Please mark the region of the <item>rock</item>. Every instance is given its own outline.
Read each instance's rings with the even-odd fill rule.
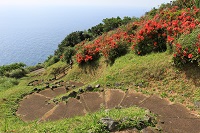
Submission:
[[[152,117],[148,115],[145,115],[144,119],[143,120],[149,123],[153,122],[152,121]]]
[[[34,91],[38,91],[38,88],[34,88],[33,92]]]
[[[122,106],[119,106],[119,105],[114,108],[116,109],[122,109]]]
[[[143,87],[143,83],[138,83],[138,85],[141,89]]]
[[[98,84],[94,87],[96,88],[100,88],[100,84]]]
[[[67,96],[69,97],[73,97],[74,99],[77,95],[77,92],[74,91],[72,92]]]
[[[195,107],[200,108],[200,101],[195,101],[194,103]]]
[[[150,115],[151,115],[151,112],[148,108],[146,111],[145,109],[145,114]]]
[[[89,85],[84,89],[87,91],[93,91],[95,89],[90,85]]]
[[[51,90],[55,89],[56,87],[57,89],[57,85],[52,85]]]
[[[69,89],[69,87],[67,86],[65,88],[67,92]]]
[[[72,84],[72,88],[75,88],[77,86],[73,85]]]
[[[37,93],[39,93],[41,90],[42,89],[37,89]]]
[[[99,91],[102,92],[105,90],[103,88],[99,88]]]
[[[78,94],[84,93],[84,91],[81,87],[78,92],[80,93]]]
[[[148,127],[146,126],[144,120],[140,120],[137,126],[138,127],[141,129]]]
[[[81,96],[76,96],[76,100],[77,98],[79,101],[80,97]]]
[[[53,102],[56,103],[59,101],[57,99],[53,99]]]
[[[49,83],[44,83],[46,84],[45,88],[49,88]]]
[[[107,83],[106,86],[109,87],[112,85],[109,83]]]
[[[163,119],[161,119],[160,118],[159,123],[164,124],[165,123]]]
[[[115,83],[114,86],[117,87],[121,86],[121,84],[119,83]]]
[[[68,96],[64,96],[60,99],[63,101],[66,101],[69,97]]]
[[[147,127],[143,129],[142,128],[141,133],[156,133],[149,127]]]
[[[102,118],[101,117],[100,122],[106,125],[109,131],[112,131],[110,132],[117,130],[118,125],[119,123],[118,122],[113,120],[112,118],[108,117],[106,118]]]

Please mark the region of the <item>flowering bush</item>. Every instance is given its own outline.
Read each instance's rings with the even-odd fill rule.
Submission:
[[[137,33],[136,35],[136,39],[134,45],[131,47],[135,50],[136,54],[140,55],[144,55],[153,52],[158,52],[165,51],[166,49],[166,36],[165,30],[160,23],[153,20],[148,20],[150,21],[144,22],[142,24],[143,26],[141,28]]]
[[[191,33],[186,35],[184,34],[179,38],[177,43],[176,44],[174,56],[173,58],[175,65],[179,66],[190,62],[197,62],[199,66],[200,64],[200,28],[198,28]]]
[[[111,32],[106,33],[100,36],[92,42],[82,43],[77,45],[76,59],[79,64],[88,62],[97,59],[102,54],[108,61],[112,62],[118,57],[124,54],[129,50],[130,45],[137,55],[144,55],[153,52],[162,52],[168,50],[174,52],[174,62],[175,64],[197,61],[199,61],[199,51],[200,51],[198,38],[196,42],[182,42],[180,38],[195,38],[193,37],[189,37],[195,35],[199,37],[196,33],[198,30],[193,34],[193,30],[197,28],[200,24],[199,19],[200,13],[200,9],[195,7],[196,6],[191,6],[191,8],[181,8],[177,6],[170,5],[165,8],[161,8],[154,11],[155,15],[151,15],[151,21],[148,16],[142,17],[139,21],[135,21],[119,28]],[[186,40],[192,40],[188,39]]]
[[[82,43],[77,45],[76,48],[77,52],[76,55],[76,59],[79,64],[81,64],[91,61],[95,59],[98,59],[99,55],[99,49],[95,42],[91,44],[90,43],[86,44],[84,43],[86,42],[82,42]]]
[[[95,40],[92,42],[86,43],[84,42],[76,46],[76,50],[78,51],[76,55],[76,59],[79,64],[88,62],[98,58],[100,53],[109,61],[112,62],[118,57],[126,53],[130,45],[131,40],[130,42],[129,36],[126,32],[119,28],[115,32],[111,32],[103,35],[99,37]]]

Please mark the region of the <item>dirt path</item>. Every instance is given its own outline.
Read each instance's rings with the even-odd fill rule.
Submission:
[[[30,121],[38,119],[38,120],[43,121],[52,120],[56,120],[64,118],[68,118],[79,115],[83,115],[89,112],[94,112],[98,110],[103,106],[109,109],[120,106],[125,107],[136,106],[148,109],[153,113],[158,115],[159,121],[158,125],[162,128],[163,132],[172,133],[200,133],[200,119],[194,115],[181,104],[174,104],[164,99],[162,99],[155,95],[149,96],[139,93],[134,92],[133,90],[129,90],[126,92],[116,89],[109,89],[102,92],[85,92],[80,95],[79,99],[71,98],[67,102],[61,102],[57,104],[52,104],[48,103],[49,99],[65,92],[64,88],[57,88],[57,90],[50,90],[50,89],[42,91],[38,93],[35,93],[26,97],[21,101],[17,114],[22,120],[26,121]]]

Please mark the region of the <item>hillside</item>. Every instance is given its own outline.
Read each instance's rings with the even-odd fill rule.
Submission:
[[[110,89],[123,90],[123,92],[132,91],[135,93],[140,93],[146,96],[157,96],[176,105],[183,105],[188,108],[190,113],[195,114],[196,123],[200,122],[198,116],[200,112],[200,32],[200,9],[199,5],[200,1],[189,1],[184,2],[177,0],[169,4],[163,4],[157,10],[155,8],[148,12],[142,17],[138,19],[132,19],[128,18],[123,20],[111,18],[109,22],[116,22],[116,20],[121,23],[113,28],[103,29],[102,23],[90,29],[87,34],[82,32],[75,32],[66,37],[55,52],[55,55],[50,57],[47,61],[32,68],[29,67],[29,71],[33,71],[24,76],[25,72],[24,64],[15,64],[16,68],[1,67],[0,92],[0,132],[86,132],[90,131],[107,132],[104,126],[97,124],[100,118],[107,115],[104,111],[100,110],[95,113],[85,113],[88,115],[67,119],[63,119],[53,122],[49,121],[40,123],[39,124],[36,117],[35,121],[24,122],[16,112],[23,106],[19,104],[25,99],[29,99],[25,96],[34,95],[41,96],[40,92],[43,91],[61,87],[66,89],[66,93],[60,93],[57,95],[52,95],[48,101],[49,106],[58,104],[69,100],[69,96],[72,92],[76,92],[76,95],[71,97],[77,97],[80,90],[85,88],[85,92],[89,86],[99,86],[91,92],[99,92],[98,87],[106,91]],[[138,119],[144,117],[146,112],[144,109],[131,107],[132,108],[123,108],[122,113],[134,118],[131,112],[135,112],[134,114]],[[132,126],[129,122],[127,127],[122,125],[123,129],[136,127],[139,130],[144,129],[138,126],[137,120]],[[119,115],[121,119],[127,116],[120,116],[119,110],[113,109],[111,115],[117,119]],[[68,41],[77,37],[81,38],[75,42]],[[155,128],[155,123],[150,123],[146,126],[151,126]],[[69,91],[65,87],[71,82]],[[77,83],[81,83],[80,87],[74,85]],[[86,123],[83,121],[94,121]],[[98,29],[102,29],[97,34]],[[49,115],[47,113],[43,118]],[[72,60],[73,64],[69,64]],[[63,100],[64,97],[68,100]],[[20,75],[20,77],[14,77]]]

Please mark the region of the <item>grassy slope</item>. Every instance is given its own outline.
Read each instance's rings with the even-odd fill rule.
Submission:
[[[110,88],[131,89],[142,92],[148,94],[157,94],[170,100],[176,102],[180,102],[185,104],[192,109],[194,109],[191,103],[195,100],[200,100],[200,73],[199,68],[191,65],[185,68],[185,70],[177,69],[173,67],[171,61],[172,55],[165,53],[156,53],[144,56],[138,56],[131,53],[117,59],[112,66],[104,64],[104,59],[101,59],[98,65],[96,64],[92,67],[79,68],[77,65],[74,65],[73,69],[68,71],[68,75],[62,78],[65,81],[70,80],[74,80],[81,81],[85,83],[94,85],[99,83],[103,86],[110,84]],[[67,124],[63,121],[58,122],[58,124],[53,123],[49,123],[38,125],[35,123],[25,123],[18,119],[14,114],[17,107],[17,102],[15,102],[20,100],[22,95],[30,92],[35,88],[26,86],[29,82],[35,79],[47,79],[52,76],[48,72],[54,67],[64,64],[60,62],[49,68],[48,68],[44,75],[40,76],[29,75],[28,77],[21,79],[19,85],[6,90],[0,91],[0,132],[6,129],[11,130],[22,130],[24,126],[25,129],[30,131],[36,125],[40,131],[46,127],[57,128],[61,128],[59,123],[63,123]],[[121,83],[122,85],[117,87],[114,83]],[[49,125],[55,125],[52,127]]]
[[[196,100],[200,100],[199,92],[200,86],[200,68],[194,65],[190,64],[183,69],[179,69],[175,68],[172,64],[172,55],[166,52],[164,53],[156,53],[144,56],[138,56],[130,53],[122,57],[118,58],[112,66],[108,66],[104,63],[100,63],[98,68],[90,69],[92,68],[87,68],[84,70],[77,67],[70,71],[69,75],[64,78],[67,79],[80,80],[86,83],[96,84],[99,83],[105,86],[109,83],[113,89],[115,83],[119,83],[124,84],[118,88],[125,89],[135,89],[136,91],[140,91],[144,93],[153,94],[157,94],[163,97],[169,98],[172,101],[183,103],[189,106]],[[100,60],[103,62],[103,59]]]

